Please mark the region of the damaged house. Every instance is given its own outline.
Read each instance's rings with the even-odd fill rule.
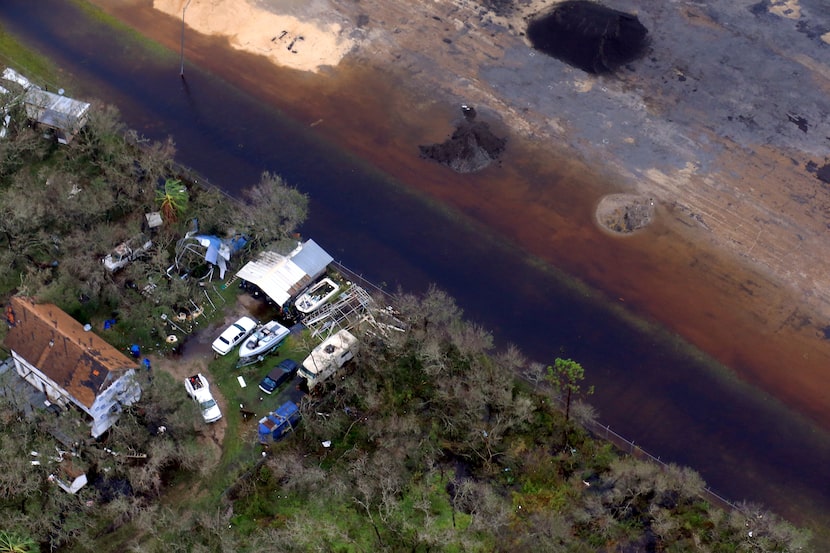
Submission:
[[[9,328],[4,344],[11,352],[16,372],[30,384],[46,394],[50,402],[65,407],[73,404],[91,418],[90,432],[93,437],[99,437],[116,422],[123,408],[138,401],[141,396],[141,389],[134,377],[137,364],[91,331],[87,331],[80,323],[53,304],[36,304],[32,298],[13,297],[6,312]]]
[[[325,273],[326,269],[334,259],[313,240],[309,240],[299,245],[286,256],[270,251],[262,252],[258,258],[246,264],[235,276],[245,283],[255,286],[278,306],[283,307],[288,301],[310,285],[319,277]]]
[[[0,92],[11,95],[21,101],[27,117],[43,129],[50,131],[60,144],[68,144],[75,136],[88,122],[91,104],[65,96],[61,93],[57,94],[45,90],[31,82],[27,78],[10,68],[5,68],[0,77],[6,86],[0,86]]]

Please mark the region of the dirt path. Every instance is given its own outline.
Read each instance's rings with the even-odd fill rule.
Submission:
[[[207,370],[210,359],[209,355],[192,356],[185,360],[171,357],[162,357],[149,355],[154,370],[167,372],[178,382],[182,382],[188,377],[198,373],[204,373],[210,380],[210,374]],[[210,457],[212,466],[219,462],[221,455],[227,422],[225,416],[217,422],[207,425],[200,420],[193,422],[200,431],[199,441],[204,446],[209,449],[211,453]],[[217,386],[211,386],[211,392],[224,414],[228,413],[228,403]],[[182,393],[184,393],[184,388],[182,383]]]
[[[154,355],[148,356],[154,369],[169,373],[178,382],[182,382],[188,377],[198,373],[203,373],[213,383],[208,367],[214,356],[210,348],[212,341],[225,327],[243,314],[250,315],[258,306],[257,302],[247,294],[240,294],[237,299],[237,303],[224,309],[223,317],[209,325],[204,325],[188,337],[188,346],[183,355],[162,357]],[[221,456],[227,423],[227,416],[230,412],[231,407],[219,388],[212,384],[211,391],[224,416],[218,421],[209,425],[199,421],[194,422],[201,429],[201,442],[212,451],[212,459],[215,464]]]

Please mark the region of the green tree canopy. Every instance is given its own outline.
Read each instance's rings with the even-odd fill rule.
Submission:
[[[160,209],[165,220],[169,222],[176,222],[186,212],[188,203],[189,195],[186,186],[178,179],[167,179],[163,188],[157,192],[157,200],[160,205]]]
[[[569,420],[570,408],[572,396],[581,394],[583,392],[581,384],[585,377],[583,367],[578,363],[570,359],[557,358],[553,366],[547,367],[547,380],[559,394],[565,394],[565,413],[566,421]],[[594,387],[590,386],[584,393],[590,396],[594,391]]]

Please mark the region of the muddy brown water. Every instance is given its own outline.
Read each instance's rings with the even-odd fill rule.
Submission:
[[[830,362],[826,345],[800,332],[798,309],[793,305],[792,324],[770,332],[763,317],[765,303],[786,293],[760,275],[704,250],[665,222],[625,240],[605,234],[593,224],[593,208],[604,191],[613,190],[612,176],[511,136],[502,163],[474,175],[457,175],[418,158],[418,145],[444,141],[461,115],[458,106],[436,102],[427,91],[407,91],[406,81],[389,73],[378,75],[363,65],[347,66],[325,77],[280,70],[255,57],[230,52],[223,41],[188,32],[184,81],[179,76],[180,19],[159,17],[146,6],[118,5],[119,15],[171,50],[147,49],[143,43],[104,24],[67,2],[10,0],[0,5],[0,24],[55,61],[65,70],[69,93],[117,104],[129,125],[150,138],[175,137],[180,159],[235,196],[264,170],[276,171],[311,197],[311,217],[302,230],[348,266],[387,288],[421,291],[434,282],[457,299],[468,317],[492,330],[500,345],[515,343],[530,357],[547,363],[562,355],[581,361],[597,391],[590,401],[598,407],[601,420],[663,460],[694,466],[716,491],[732,500],[751,499],[817,529],[830,513],[830,437],[830,408],[820,394],[806,395],[800,381],[814,377]],[[568,274],[589,286],[580,288]],[[666,221],[671,210],[661,207]]]

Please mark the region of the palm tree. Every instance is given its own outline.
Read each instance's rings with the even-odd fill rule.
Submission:
[[[39,548],[37,544],[33,539],[10,532],[4,531],[0,531],[0,553],[35,553],[39,552]]]
[[[179,218],[186,210],[189,198],[189,195],[186,186],[178,179],[166,179],[163,189],[158,190],[156,196],[157,200],[160,204],[162,215],[165,220],[172,223],[176,222]]]

